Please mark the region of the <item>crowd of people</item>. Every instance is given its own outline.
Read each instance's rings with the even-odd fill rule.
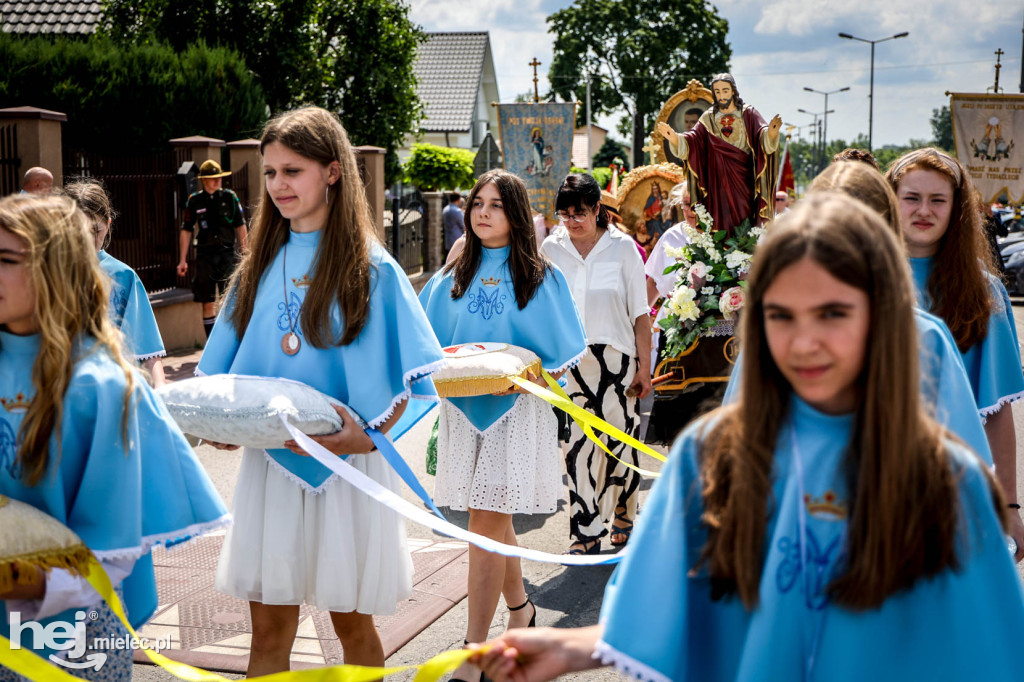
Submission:
[[[965,167],[944,152],[923,148],[898,159],[884,176],[864,153],[852,153],[827,168],[793,207],[783,196],[752,261],[738,333],[744,347],[721,406],[705,415],[675,414],[674,428],[684,428],[641,511],[637,450],[609,439],[613,460],[575,422],[563,429],[549,405],[520,386],[497,394],[440,400],[434,499],[439,506],[468,512],[470,532],[515,546],[514,514],[550,514],[567,493],[569,504],[567,555],[599,554],[604,539],[628,550],[606,589],[600,623],[583,629],[537,628],[537,609],[525,588],[520,560],[470,546],[466,642],[475,652],[451,679],[535,681],[609,664],[643,680],[908,679],[1015,679],[1024,593],[1013,562],[1024,557],[1024,532],[1016,490],[1016,440],[1010,403],[1024,396],[1024,377],[1013,315],[981,226],[982,212]],[[202,168],[205,196],[192,195],[181,242],[184,254],[197,223],[202,247],[233,251],[211,276],[221,305],[199,364],[200,371],[299,380],[341,401],[370,426],[388,433],[414,395],[429,395],[446,346],[497,341],[529,348],[577,405],[637,438],[640,401],[652,391],[654,305],[675,288],[671,254],[698,224],[686,182],[662,199],[683,221],[663,231],[650,253],[639,250],[592,176],[569,174],[554,197],[558,224],[542,240],[523,180],[501,169],[482,174],[465,198],[451,194],[444,216],[448,260],[417,296],[403,271],[378,240],[349,138],[335,115],[310,106],[268,121],[260,142],[266,182],[249,228],[229,195],[218,195],[220,167]],[[115,212],[101,185],[85,180],[62,190],[0,199],[0,390],[29,406],[0,416],[0,429],[19,436],[0,441],[0,493],[33,504],[67,524],[92,547],[139,623],[149,616],[155,596],[149,550],[227,524],[227,513],[194,454],[149,387],[163,382],[159,332],[136,274],[105,252]],[[250,677],[287,670],[303,602],[328,611],[348,663],[382,667],[385,654],[372,617],[393,612],[412,592],[412,568],[402,516],[349,486],[288,440],[280,450],[245,449],[215,587],[251,605]],[[0,592],[7,611],[51,623],[100,601],[80,577],[55,569]],[[387,488],[399,491],[399,477],[344,407],[342,430],[313,440]],[[131,653],[103,670],[102,679],[130,679]],[[501,600],[509,611],[506,633],[486,641]],[[114,627],[105,606],[99,626]]]

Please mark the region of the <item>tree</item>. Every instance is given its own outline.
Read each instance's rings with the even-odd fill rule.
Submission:
[[[930,121],[935,146],[947,151],[955,152],[955,144],[952,127],[951,112],[948,105],[943,105],[942,107],[933,109]]]
[[[138,44],[167,43],[179,51],[199,40],[238,51],[260,82],[272,112],[312,103],[338,113],[354,145],[377,145],[388,149],[388,175],[394,177],[399,169],[396,150],[422,117],[413,70],[416,48],[426,37],[408,18],[409,8],[402,0],[207,0],[187,4],[173,0],[105,0],[104,31],[113,40]]]
[[[591,104],[594,115],[625,109],[627,116],[632,119],[633,165],[642,165],[644,153],[642,149],[653,126],[653,117],[672,94],[682,89],[692,77],[707,83],[712,74],[727,70],[731,51],[726,39],[728,23],[709,2],[699,0],[575,0],[572,5],[548,17],[549,32],[555,34],[554,57],[548,76],[554,92],[563,98],[585,102],[586,78],[591,78]],[[585,109],[580,112],[581,121],[586,119]]]
[[[625,147],[617,141],[611,138],[606,138],[604,143],[594,156],[592,165],[596,168],[605,167],[612,163],[614,159],[619,158],[623,163],[626,170],[629,170],[630,166]]]

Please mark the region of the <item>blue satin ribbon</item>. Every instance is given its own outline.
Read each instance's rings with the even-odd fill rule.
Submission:
[[[431,497],[423,487],[414,473],[401,455],[397,451],[390,440],[376,428],[367,428],[366,432],[370,437],[380,453],[406,484],[427,506],[441,520],[448,521],[437,507]]]

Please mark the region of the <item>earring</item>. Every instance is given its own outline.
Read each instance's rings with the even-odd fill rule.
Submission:
[[[325,204],[329,205],[329,193],[330,185],[328,184],[325,188]]]

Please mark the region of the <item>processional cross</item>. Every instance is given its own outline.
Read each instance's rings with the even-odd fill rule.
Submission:
[[[995,66],[995,80],[993,93],[998,94],[999,90],[999,74],[1001,67],[1000,60],[1001,62],[1001,57],[1004,52],[1000,47],[995,53],[997,57],[997,62]]]
[[[533,67],[533,80],[535,93],[534,94],[534,103],[539,103],[538,78],[537,71],[537,67],[541,65],[541,63],[535,56],[532,61],[528,65]]]

